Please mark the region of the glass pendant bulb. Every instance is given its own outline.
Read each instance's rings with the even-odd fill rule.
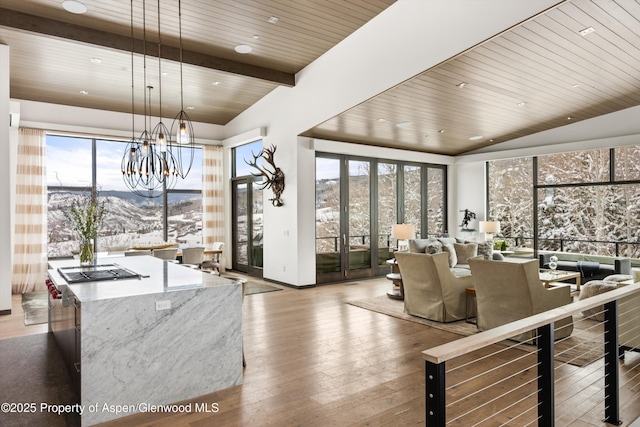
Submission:
[[[156,144],[159,148],[161,153],[165,153],[167,150],[167,146],[166,139],[163,132],[159,132],[156,140]]]
[[[188,144],[190,141],[190,137],[187,128],[186,123],[182,122],[181,122],[176,136],[178,137],[176,139],[179,144]]]

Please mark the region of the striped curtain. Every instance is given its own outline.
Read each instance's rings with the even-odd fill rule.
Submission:
[[[223,150],[221,146],[211,146],[205,145],[203,148],[203,170],[202,174],[203,186],[202,190],[203,218],[203,243],[206,248],[211,248],[214,242],[224,242],[224,199],[223,176]]]
[[[14,258],[12,282],[12,293],[22,293],[45,289],[47,258],[46,229],[46,175],[44,163],[45,159],[45,135],[43,130],[21,128],[19,132],[17,163],[16,186],[15,233],[14,242]]]

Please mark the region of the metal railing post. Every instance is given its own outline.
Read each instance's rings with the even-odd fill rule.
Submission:
[[[538,426],[554,426],[555,416],[554,410],[555,406],[554,375],[554,322],[537,328],[538,334],[537,342],[538,350]]]
[[[619,425],[623,423],[619,418],[619,381],[618,358],[619,354],[618,331],[618,299],[604,304],[604,314],[605,318],[604,325],[604,373],[605,385],[604,389],[605,397],[605,416],[602,421],[614,425]]]
[[[426,394],[426,426],[431,427],[444,427],[446,424],[445,386],[445,361],[438,364],[426,361],[426,376],[425,380]]]

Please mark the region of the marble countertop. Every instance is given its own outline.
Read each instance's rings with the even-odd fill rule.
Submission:
[[[141,278],[87,282],[68,285],[58,271],[60,267],[75,267],[79,265],[79,260],[55,260],[49,261],[49,277],[59,288],[67,286],[81,302],[127,297],[151,294],[159,294],[184,290],[220,286],[240,285],[237,282],[198,270],[149,256],[121,257],[98,258],[97,264],[116,264],[139,274]]]

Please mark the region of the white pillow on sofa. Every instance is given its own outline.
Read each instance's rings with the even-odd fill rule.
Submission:
[[[449,266],[451,268],[453,268],[458,262],[456,251],[453,245],[451,244],[443,244],[443,248],[444,252],[448,254]]]

